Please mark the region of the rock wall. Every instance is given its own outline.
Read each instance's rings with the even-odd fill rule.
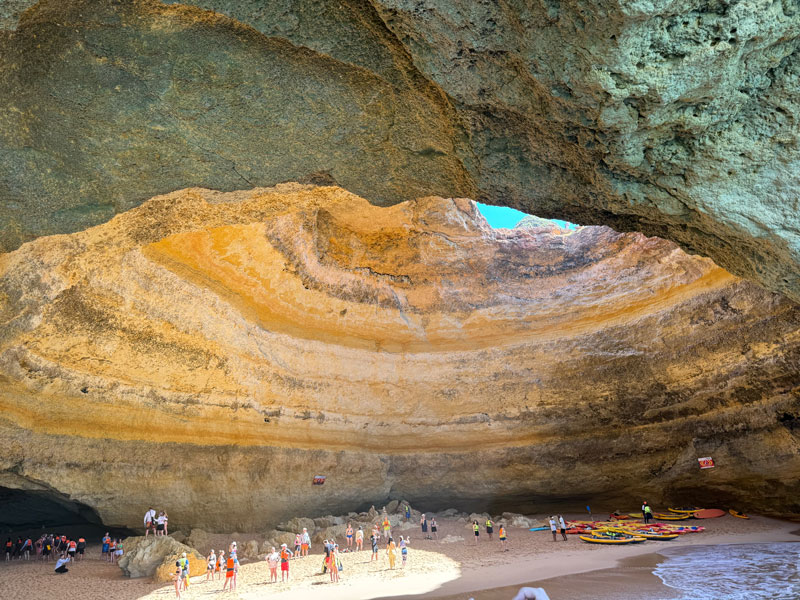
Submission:
[[[231,190],[292,180],[338,184],[382,206],[430,194],[469,196],[538,214],[662,236],[770,289],[800,300],[800,222],[798,218],[798,56],[800,12],[791,0],[599,0],[511,0],[502,3],[441,0],[280,0],[275,2],[214,0],[185,2],[78,0],[0,0],[0,155],[7,170],[0,182],[0,249],[8,250],[39,235],[74,231],[103,222],[154,195],[192,185]]]
[[[0,257],[0,476],[8,487],[54,490],[97,511],[105,524],[138,527],[149,504],[168,509],[171,528],[254,531],[294,516],[344,513],[392,498],[407,498],[421,508],[540,508],[559,501],[627,506],[644,495],[653,502],[715,502],[776,514],[798,513],[800,310],[793,302],[731,275],[707,259],[687,255],[670,242],[591,226],[571,232],[549,226],[491,231],[470,200],[430,197],[381,209],[340,188],[287,185],[230,194],[193,188],[159,197],[81,233],[40,238]],[[710,454],[718,461],[715,470],[700,471],[695,459]],[[328,476],[324,486],[311,486],[314,475]]]

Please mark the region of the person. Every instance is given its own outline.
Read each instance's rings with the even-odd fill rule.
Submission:
[[[422,534],[425,539],[430,539],[430,536],[428,534],[428,524],[427,519],[425,514],[423,513],[421,516],[420,522]]]
[[[101,552],[101,557],[107,559],[108,557],[109,548],[111,539],[107,531],[102,539]]]
[[[34,542],[34,547],[36,551],[37,557],[41,558],[42,550],[44,545],[45,535],[46,534],[42,534],[42,536],[35,541],[37,542]]]
[[[186,552],[183,552],[180,559],[178,561],[179,566],[182,570],[182,588],[185,592],[189,586],[189,582],[190,564]]]
[[[182,587],[181,582],[182,570],[178,562],[176,560],[176,569],[172,577],[175,586],[176,598],[181,599],[181,591]]]
[[[383,522],[383,526],[384,538],[387,539],[391,537],[391,525],[387,514],[386,516],[385,514]]]
[[[302,541],[301,549],[303,557],[307,557],[310,549],[311,541],[307,528],[303,528]]]
[[[8,537],[4,547],[5,553],[5,561],[10,562],[13,551],[13,543],[11,537]]]
[[[644,518],[645,524],[648,524],[653,517],[652,509],[649,505],[645,504],[644,508],[645,520]]]
[[[162,535],[168,535],[168,515],[166,511],[163,511],[164,523],[164,529]]]
[[[503,523],[500,523],[499,528],[499,538],[503,551],[509,551],[506,544],[507,538],[506,529]]]
[[[217,580],[221,579],[223,575],[222,574],[225,567],[226,562],[224,556],[225,552],[221,548],[218,553],[217,566],[216,573],[217,571]]]
[[[294,550],[294,554],[295,558],[300,557],[302,542],[302,534],[298,533],[295,537]]]
[[[289,580],[289,559],[294,555],[288,548],[285,543],[281,545],[280,558],[282,575],[281,573],[281,581],[284,582]]]
[[[238,560],[234,554],[229,554],[226,564],[226,576],[222,591],[225,591],[229,587],[230,591],[234,591],[236,588],[236,574],[238,570]]]
[[[207,558],[207,574],[206,581],[213,580],[214,574],[217,567],[217,557],[215,552],[213,548],[212,548]]]
[[[111,543],[110,541],[109,547],[108,558],[109,562],[113,563],[115,562],[116,552],[116,540],[112,538]]]
[[[329,563],[329,569],[331,582],[339,582],[339,573],[340,559],[338,549],[338,544],[333,544],[330,552]]]
[[[519,590],[517,594],[512,600],[549,600],[549,597],[543,588],[524,587]]]
[[[14,547],[14,557],[18,559],[18,560],[21,559],[22,555],[22,549],[23,541],[21,537],[18,537]]]
[[[406,565],[408,553],[408,546],[410,542],[410,538],[404,538],[401,534],[400,539],[399,546],[401,554],[402,562],[402,568],[404,569]]]
[[[322,572],[324,574],[329,572],[330,564],[330,558],[331,554],[332,546],[326,538],[323,542],[323,548],[324,554]]]
[[[67,564],[69,563],[70,559],[66,554],[62,553],[55,566],[55,572],[61,574],[68,572]]]
[[[435,517],[432,517],[430,523],[430,528],[432,536],[428,539],[434,539],[438,540],[438,525],[436,521]]]
[[[86,546],[86,542],[85,538],[81,536],[77,542],[77,548],[78,560],[82,560],[84,556]]]
[[[473,522],[473,526],[475,545],[477,546],[480,533],[480,528],[478,523],[476,519]]]
[[[352,550],[352,546],[354,534],[354,531],[351,523],[348,523],[345,533],[346,537],[347,545],[347,550],[350,551]]]
[[[394,542],[393,538],[390,537],[388,541],[386,553],[389,559],[390,569],[394,569],[396,558],[396,546]]]
[[[356,531],[356,551],[363,550],[364,548],[364,528],[363,530],[360,524],[358,527],[358,531]]]
[[[277,570],[280,558],[280,557],[275,547],[271,547],[271,553],[267,555],[266,559],[270,573],[270,583],[277,583]]]
[[[562,515],[558,514],[558,520],[560,531],[564,542],[568,540],[566,532],[566,526],[565,521]]]
[[[42,543],[42,560],[48,562],[49,562],[53,546],[52,540],[49,536],[45,536]]]
[[[26,560],[30,560],[30,552],[32,548],[32,540],[28,537],[23,543],[21,553],[22,551],[22,557]]]
[[[411,511],[410,507],[408,503],[407,502],[404,506],[404,510],[405,518],[406,521],[409,521],[411,517]]]
[[[73,540],[69,540],[67,545],[68,549],[68,555],[72,561],[74,561],[76,556],[77,550],[77,541]]]
[[[490,516],[487,520],[485,525],[487,534],[490,542],[492,539],[494,524]]]
[[[553,541],[556,542],[557,540],[557,525],[556,523],[555,516],[550,516],[549,520],[549,524],[553,538]]]
[[[379,537],[376,530],[373,531],[370,537],[371,542],[372,546],[372,555],[370,561],[371,563],[373,560],[378,561],[378,551]]]
[[[163,536],[165,531],[165,525],[166,519],[164,511],[160,511],[158,516],[156,519],[156,529],[155,536]]]
[[[154,524],[156,516],[156,512],[151,506],[144,515],[145,537],[152,531],[155,535]]]

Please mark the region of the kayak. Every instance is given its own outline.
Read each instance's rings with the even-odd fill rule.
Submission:
[[[646,541],[646,539],[641,537],[610,538],[606,538],[594,536],[587,536],[581,535],[580,539],[588,543],[616,545],[635,543],[640,543]]]
[[[547,526],[542,526],[544,527],[540,527],[530,528],[529,531],[540,531],[549,530],[549,527]]]
[[[748,519],[751,518],[747,515],[738,511],[732,510],[734,509],[729,509],[729,512],[732,516],[743,519]]]
[[[668,508],[669,513],[684,514],[691,514],[703,509],[699,507],[695,507],[693,508]]]
[[[702,532],[706,529],[701,526],[689,526],[685,527],[678,527],[673,530],[677,533],[685,534],[686,533],[697,533]]]
[[[630,533],[635,536],[639,537],[643,537],[649,540],[656,540],[667,541],[675,539],[679,537],[679,534],[675,533],[650,532],[646,531],[636,530],[632,530]]]
[[[691,516],[688,514],[679,514],[673,513],[667,514],[659,513],[655,513],[654,518],[661,520],[667,520],[671,521],[686,520]]]
[[[693,516],[698,519],[716,518],[724,516],[726,512],[720,509],[705,509],[697,512]]]

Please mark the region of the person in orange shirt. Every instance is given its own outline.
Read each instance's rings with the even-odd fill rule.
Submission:
[[[223,587],[224,592],[230,583],[230,591],[234,591],[236,588],[236,577],[239,565],[238,560],[234,554],[230,554],[226,562],[226,578]]]
[[[111,563],[115,563],[116,551],[116,541],[112,538],[109,543],[108,559]]]
[[[499,529],[499,538],[503,551],[508,551],[508,548],[506,547],[507,539],[506,529],[504,524],[500,524]]]
[[[294,555],[288,548],[286,544],[281,544],[280,556],[281,568],[282,574],[281,581],[289,581],[289,559]]]

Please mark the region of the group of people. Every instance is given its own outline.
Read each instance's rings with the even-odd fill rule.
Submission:
[[[116,563],[119,558],[124,554],[122,538],[112,538],[107,531],[101,541],[101,558],[102,558],[112,563]]]
[[[566,529],[566,525],[563,516],[559,514],[560,515],[551,515],[549,518],[549,524],[551,532],[553,536],[553,542],[557,541],[557,531],[559,529],[564,542],[568,540]]]
[[[81,560],[85,554],[86,540],[82,537],[73,539],[65,535],[43,534],[34,543],[29,536],[26,540],[19,536],[15,542],[9,537],[5,543],[5,558],[7,562],[15,559],[22,560],[30,560],[32,551],[38,560],[48,562],[51,558],[66,557],[73,560]]]
[[[507,531],[504,523],[499,523],[498,536],[503,551],[507,551]],[[490,542],[493,538],[495,522],[489,517],[488,517],[485,524],[486,533]],[[477,520],[473,520],[472,528],[474,533],[474,537],[475,545],[477,546],[480,535],[480,526]]]
[[[168,516],[165,510],[157,511],[150,506],[144,517],[145,537],[146,537],[152,532],[154,536],[163,536],[168,535]]]

